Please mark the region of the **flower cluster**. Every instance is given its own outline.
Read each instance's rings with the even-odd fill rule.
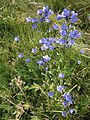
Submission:
[[[66,45],[66,48],[75,44],[75,39],[81,36],[81,33],[77,30],[72,28],[72,24],[76,22],[77,22],[78,18],[77,20],[77,13],[74,12],[76,11],[71,11],[70,13],[70,10],[64,9],[62,13],[57,15],[57,22],[62,19],[64,18],[65,19],[65,23],[62,25],[60,29],[58,28],[60,27],[56,24],[53,24],[52,28],[54,31],[58,31],[59,30],[60,36],[61,37],[55,38],[55,35],[53,38],[52,35],[47,37],[47,36],[40,38],[39,42],[41,46],[41,52],[45,54],[40,57],[42,58],[38,58],[37,63],[37,64],[42,66],[43,68],[45,63],[45,66],[44,70],[47,71],[48,71],[49,67],[48,65],[46,68],[47,63],[51,60],[52,56],[46,51],[47,49],[54,50],[55,46],[56,48],[58,43],[59,44],[62,46]],[[58,85],[56,86],[57,88],[57,92],[61,94],[64,97],[61,99],[64,99],[62,105],[63,103],[64,108],[68,107],[68,115],[69,113],[72,114],[74,109],[70,108],[73,103],[72,97],[70,96],[71,95],[64,90],[66,89],[64,85]],[[43,6],[43,9],[39,9],[37,12],[37,13],[41,18],[40,17],[39,22],[42,22],[44,20],[48,23],[50,23],[49,16],[53,14],[53,12],[47,7],[49,6]],[[34,18],[27,17],[26,20],[27,22],[31,22],[33,23],[32,28],[34,31],[37,27],[38,20],[35,16]],[[60,72],[59,76],[60,80],[64,82],[63,80],[66,74],[65,74],[61,72]],[[50,90],[48,93],[48,96],[52,98],[54,96],[53,91]],[[33,48],[32,47],[31,54],[35,54],[38,53],[36,49],[37,48]],[[62,112],[62,116],[65,117],[66,117],[67,113],[65,110]],[[29,58],[29,57],[25,59],[26,64],[27,63],[30,62],[31,58]],[[23,53],[21,53],[17,56],[21,59],[23,58]],[[15,41],[18,42],[19,42],[19,36],[17,36],[16,38],[15,36]],[[82,49],[80,50],[81,54],[84,54],[84,50]],[[81,63],[80,59],[78,62],[79,66]],[[42,87],[46,85],[44,84],[42,84]],[[67,21],[70,20],[71,20],[71,23]],[[46,73],[48,72],[44,72]]]
[[[49,16],[50,16],[54,13],[50,10],[52,9],[49,9],[47,5],[46,7],[44,6],[43,5],[43,9],[39,9],[37,12],[37,15],[40,15],[41,17],[39,20],[40,23],[44,21],[45,19],[46,23],[50,23]],[[33,30],[37,29],[37,25],[36,25],[38,21],[36,17],[32,18],[31,17],[27,17],[26,20],[26,22],[29,22],[27,23],[32,22],[33,23],[32,28]]]
[[[73,101],[71,96],[69,95],[71,94],[65,93],[63,95],[64,100],[63,103],[64,107],[67,107],[68,105],[69,102],[69,105],[73,104]],[[68,111],[68,113],[72,114],[73,113],[73,109],[71,107]],[[63,114],[64,113],[66,113],[66,111],[63,111],[63,113],[62,111],[62,116],[66,117],[66,114]]]
[[[50,37],[48,41],[48,38],[41,38],[41,40],[39,40],[39,44],[40,42],[42,44],[41,49],[42,51],[47,49],[50,48],[52,50],[54,50],[54,46],[51,44],[54,42],[54,38],[52,38]]]

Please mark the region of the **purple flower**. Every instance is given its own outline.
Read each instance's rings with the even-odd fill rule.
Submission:
[[[42,65],[43,67],[43,60],[38,60],[38,64]]]
[[[84,54],[84,50],[82,49],[80,50],[81,54]]]
[[[45,45],[48,49],[49,48],[51,43],[50,42],[46,42]],[[51,40],[51,42],[52,42],[52,41]]]
[[[48,31],[51,32],[50,28],[48,28]]]
[[[62,73],[60,73],[59,76],[62,80],[63,79],[65,75]]]
[[[70,47],[68,46],[70,45],[66,43],[66,48]]]
[[[64,99],[63,104],[66,108],[68,105],[67,101],[65,100]]]
[[[23,58],[23,53],[20,53],[18,56],[20,59]]]
[[[68,10],[65,8],[62,13],[63,16],[68,17],[70,12],[70,10]]]
[[[78,18],[77,17],[77,13],[74,12],[76,11],[72,11],[71,17],[70,18],[72,19],[72,23],[73,23],[77,22]]]
[[[33,24],[32,28],[33,30],[37,29],[37,28],[36,24]]]
[[[27,22],[31,22],[32,20],[32,18],[28,17],[26,19]]]
[[[66,117],[66,111],[63,111],[62,114],[63,117]]]
[[[50,46],[50,50],[54,51],[52,50],[54,50],[54,46]]]
[[[67,31],[67,28],[66,23],[62,25],[61,29]]]
[[[30,62],[30,59],[28,57],[25,61],[26,63]]]
[[[43,83],[42,86],[43,87],[46,85]]]
[[[71,13],[72,13],[70,18],[72,19],[73,17],[77,16],[77,12],[76,14],[75,11],[71,11]]]
[[[32,22],[35,23],[37,23],[38,22],[36,17],[34,18],[33,18]]]
[[[53,13],[54,12],[50,10],[52,9],[49,9],[48,14],[48,16],[51,16]]]
[[[65,39],[61,38],[59,42],[60,43],[58,44],[65,45],[66,41]]]
[[[64,91],[65,87],[66,86],[59,86],[61,85],[57,86],[57,90],[58,92],[62,92],[63,89]]]
[[[70,98],[69,104],[73,104],[73,100],[71,99]]]
[[[43,69],[46,71],[48,71],[48,67],[47,67]]]
[[[53,92],[49,92],[48,95],[49,97],[53,97]]]
[[[54,27],[53,28],[54,30],[58,30],[58,25],[56,24],[52,26]]]
[[[57,17],[57,21],[62,19],[64,17],[62,15],[58,14]]]
[[[79,30],[72,30],[74,31],[70,31],[69,36],[71,38],[76,38],[81,37],[81,33],[79,32],[77,31]]]
[[[62,86],[57,86],[57,90],[58,92],[62,92],[63,88],[62,90]]]
[[[67,31],[60,29],[60,32],[61,36],[66,36],[67,35]]]
[[[60,30],[61,37],[62,36],[66,36],[67,34],[67,28],[66,23],[64,24],[63,25]]]
[[[63,84],[62,89],[63,90],[65,90],[65,86]]]
[[[44,7],[46,6],[43,6],[43,12],[46,13],[48,12],[48,6]]]
[[[74,45],[75,43],[74,39],[69,39],[69,45]]]
[[[80,59],[78,62],[79,66],[81,63]]]
[[[17,42],[19,42],[19,36],[17,36],[17,38],[16,36],[14,40]]]
[[[32,48],[32,53],[36,53],[36,48]]]
[[[43,20],[43,18],[40,18],[39,20],[40,24]]]
[[[68,113],[72,114],[73,113],[73,109],[70,109],[69,108]]]
[[[58,38],[56,38],[56,43],[59,44],[60,43],[60,39]]]
[[[78,18],[77,17],[73,17],[72,22],[73,23],[77,22]]]
[[[50,37],[49,39],[49,43],[52,44],[54,42],[54,38]]]
[[[63,98],[67,101],[69,102],[71,100],[71,96],[67,93],[64,93]]]
[[[44,55],[46,56],[43,56],[44,61],[47,62],[51,59],[48,55]]]
[[[39,40],[39,43],[44,44],[47,42],[48,42],[48,38],[41,38],[41,40]]]
[[[49,17],[45,17],[45,20],[49,25],[50,21],[48,18]]]
[[[42,51],[47,49],[47,45],[46,47],[45,43],[42,47],[41,45],[41,49]]]
[[[42,14],[42,10],[40,8],[38,11],[37,9],[37,14],[41,16]]]

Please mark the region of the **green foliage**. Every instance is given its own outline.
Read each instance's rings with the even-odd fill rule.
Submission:
[[[39,40],[43,37],[50,37],[50,33],[46,31],[48,27],[47,23],[42,24],[38,24],[39,32],[37,30],[33,31],[31,28],[32,24],[25,23],[25,19],[29,14],[32,18],[34,16],[37,9],[35,3],[29,2],[23,0],[13,1],[7,0],[2,0],[0,3],[0,57],[0,113],[0,119],[3,120],[15,119],[26,120],[43,120],[41,119],[54,120],[58,119],[62,120],[61,113],[62,105],[61,101],[56,101],[61,99],[61,96],[58,92],[59,98],[57,98],[56,87],[58,83],[62,84],[58,77],[58,75],[61,71],[65,73],[64,85],[66,86],[66,91],[71,91],[74,102],[73,106],[75,110],[75,114],[72,115],[65,119],[74,120],[85,120],[83,119],[90,120],[90,111],[89,113],[90,105],[89,101],[90,97],[90,83],[89,76],[90,62],[89,64],[90,59],[89,43],[85,41],[85,45],[83,42],[83,34],[82,38],[77,40],[76,43],[77,43],[73,48],[67,49],[63,47],[56,47],[55,51],[52,52],[48,50],[46,52],[48,55],[49,53],[53,56],[51,61],[47,64],[49,67],[49,71],[47,72],[44,71],[43,67],[37,65],[37,60],[43,57],[40,48]],[[63,0],[61,2],[54,0],[44,1],[47,6],[49,4],[50,7],[57,12],[60,9],[59,13],[66,6]],[[52,99],[48,97],[48,93],[49,89],[53,91],[55,95]],[[14,37],[19,34],[20,40],[19,44],[14,41]],[[37,47],[37,51],[36,55],[32,55],[31,51],[33,47]],[[18,55],[20,52],[24,52],[24,58],[21,60],[19,60]],[[80,49],[84,47],[85,55],[80,55]],[[25,59],[28,57],[32,58],[30,63],[25,63]],[[79,67],[77,62],[79,58],[83,62]],[[80,7],[76,5],[70,9],[75,8],[77,12]],[[58,36],[58,33],[52,32],[52,36]],[[52,24],[57,21],[53,20],[55,16],[50,19],[53,21]],[[41,86],[44,81],[45,87]],[[76,3],[77,2],[72,2],[71,6]],[[58,24],[62,25],[63,21]],[[84,39],[88,41],[87,37]],[[53,63],[56,62],[56,64]],[[47,84],[48,81],[48,86]]]

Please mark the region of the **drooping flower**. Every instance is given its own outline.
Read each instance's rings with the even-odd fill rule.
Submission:
[[[64,93],[63,96],[64,99],[69,102],[72,98],[71,97],[68,93]]]
[[[20,53],[18,56],[20,59],[23,58],[23,53]]]
[[[74,45],[75,43],[74,39],[69,39],[69,45]]]
[[[28,57],[25,61],[26,63],[30,62],[30,59]]]
[[[56,24],[52,26],[54,27],[53,28],[54,30],[58,30],[58,25]]]
[[[43,83],[42,86],[43,87],[46,85]]]
[[[41,16],[42,14],[42,10],[40,8],[38,11],[37,9],[37,14]]]
[[[66,36],[67,34],[67,28],[66,23],[64,24],[63,25],[60,30],[61,37],[62,36]]]
[[[45,18],[40,18],[39,20],[40,24],[44,19]]]
[[[70,10],[68,10],[65,8],[62,13],[63,16],[68,17],[70,12]]]
[[[57,17],[57,21],[61,20],[63,17],[63,15],[58,14]]]
[[[48,71],[48,67],[47,67],[43,69],[46,71]]]
[[[66,48],[70,47],[68,46],[70,45],[66,43]]]
[[[33,24],[32,28],[33,30],[37,29],[37,28],[36,24]]]
[[[54,38],[50,37],[49,39],[49,43],[52,44],[54,42]]]
[[[67,35],[67,31],[60,29],[60,32],[61,36],[66,36]]]
[[[53,14],[53,10],[52,12],[50,8],[47,15],[50,16]]]
[[[43,67],[43,60],[38,60],[38,64],[42,65]]]
[[[32,18],[28,17],[26,18],[26,22],[32,22]]]
[[[36,48],[32,48],[32,53],[36,53]]]
[[[79,66],[81,63],[80,59],[78,62]]]
[[[70,109],[69,108],[68,113],[72,114],[73,113],[73,109]]]
[[[33,23],[37,23],[38,22],[36,17],[34,17],[32,21]]]
[[[58,85],[60,86],[57,86],[57,90],[58,92],[62,92],[63,88],[62,90],[62,86]]]
[[[63,111],[62,114],[63,117],[66,117],[66,111]]]
[[[71,38],[76,38],[81,37],[81,33],[77,30],[72,30],[74,31],[70,31],[69,36]]]
[[[52,50],[54,50],[54,46],[50,46],[50,50],[54,51]]]
[[[65,86],[63,84],[62,89],[63,90],[65,90]]]
[[[84,54],[84,50],[82,49],[80,50],[81,54]]]
[[[63,104],[66,108],[68,105],[67,101],[65,100],[64,99]]]
[[[17,36],[17,38],[16,36],[14,40],[17,42],[19,42],[19,36]]]
[[[43,56],[44,61],[47,62],[51,59],[48,55],[44,55],[46,56]]]
[[[46,6],[43,6],[43,12],[46,13],[48,12],[48,6],[44,7]]]
[[[60,39],[58,38],[56,38],[56,43],[59,44],[60,43]]]
[[[53,92],[51,91],[52,92],[48,92],[48,96],[51,97],[53,97]]]
[[[41,40],[39,40],[39,43],[44,44],[47,42],[48,42],[48,38],[41,38]]]
[[[65,75],[62,73],[60,73],[59,76],[62,80],[63,79]]]
[[[59,42],[60,43],[58,44],[65,45],[66,41],[65,39],[61,38]]]
[[[49,16],[45,17],[45,21],[49,24],[50,22],[49,18],[47,17]]]
[[[71,98],[69,102],[70,105],[73,104],[73,100]]]
[[[70,18],[72,19],[72,23],[73,23],[77,22],[78,18],[77,17],[77,13],[74,12],[76,11],[72,11],[71,17]]]
[[[41,46],[41,50],[43,51],[47,49],[48,47],[44,44],[45,45]]]
[[[62,92],[65,88],[65,86],[59,86],[61,85],[57,86],[57,90],[58,92]]]
[[[61,28],[63,31],[67,31],[67,27],[66,24],[67,23],[63,24]]]

